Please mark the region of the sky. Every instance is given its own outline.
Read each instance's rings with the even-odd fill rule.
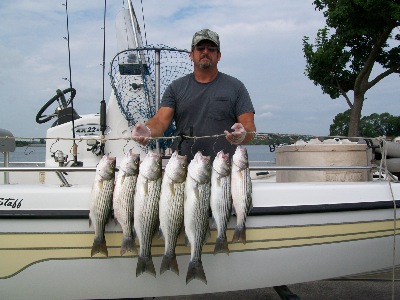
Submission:
[[[215,31],[220,35],[222,59],[219,63],[219,70],[240,79],[248,89],[256,112],[255,117],[257,132],[307,134],[321,136],[329,135],[329,128],[335,116],[349,108],[343,98],[333,100],[304,75],[306,63],[302,49],[302,38],[307,35],[313,43],[319,28],[324,28],[325,20],[321,12],[315,10],[312,1],[268,0],[208,0],[198,1],[176,0],[163,1],[157,0],[141,0],[132,0],[133,5],[148,44],[161,44],[182,49],[189,49],[193,33],[205,27]],[[67,21],[65,1],[43,0],[38,1],[24,0],[1,0],[0,5],[0,89],[1,97],[0,128],[9,130],[17,137],[44,137],[51,123],[37,124],[35,118],[38,111],[55,93],[56,89],[67,89],[70,83],[64,79],[69,77],[67,33]],[[67,0],[70,39],[72,83],[77,92],[73,106],[80,115],[98,112],[103,92],[103,30],[104,0]],[[376,85],[371,91],[367,92],[362,115],[387,112],[396,116],[400,115],[398,76],[391,75]],[[110,63],[117,51],[115,31],[115,16],[127,3],[121,0],[108,0],[106,12],[106,50],[105,101],[112,92],[108,75]]]

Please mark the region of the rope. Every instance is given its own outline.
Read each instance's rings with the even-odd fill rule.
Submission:
[[[97,136],[90,136],[74,138],[56,137],[42,137],[4,136],[0,136],[0,139],[28,140],[76,140],[80,141],[87,140],[102,139],[102,141],[125,140],[132,140],[132,137],[123,137],[109,138]],[[323,139],[329,138],[334,139],[365,139],[365,137],[356,137],[334,136],[317,136],[297,134],[289,134],[269,133],[247,132],[246,133],[254,135],[254,140],[264,140],[269,137],[303,137]],[[217,138],[220,137],[225,136],[224,132],[223,134],[219,134],[202,136],[191,136],[183,135],[164,137],[155,137],[147,138],[150,140],[165,140],[174,139],[183,137],[189,139]],[[374,140],[383,141],[382,137],[377,137],[375,138],[366,138]]]

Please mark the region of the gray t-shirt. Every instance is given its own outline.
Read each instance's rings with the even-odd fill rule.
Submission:
[[[191,135],[199,137],[219,134],[223,134],[224,130],[232,131],[231,128],[234,123],[237,123],[237,117],[244,113],[253,112],[254,110],[249,94],[243,83],[237,79],[224,73],[219,72],[217,76],[212,82],[206,83],[200,83],[195,80],[193,73],[180,78],[172,82],[167,88],[163,95],[160,106],[173,108],[176,127],[175,135]],[[197,151],[201,151],[203,155],[211,156],[212,161],[220,149],[232,156],[236,148],[236,146],[229,143],[224,136],[216,138],[207,138],[184,140],[181,145],[181,155],[187,155],[189,161],[193,158]],[[172,149],[176,150],[181,139],[179,138],[173,142]]]

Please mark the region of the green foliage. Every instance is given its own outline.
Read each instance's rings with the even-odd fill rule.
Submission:
[[[340,113],[336,115],[333,121],[333,124],[330,125],[330,135],[333,136],[348,136],[350,117],[350,108],[343,113]]]
[[[351,109],[354,109],[349,116],[350,120],[349,133],[356,133],[360,124],[361,111],[365,93],[382,79],[393,73],[400,73],[400,34],[395,34],[394,29],[400,27],[400,1],[396,0],[315,0],[313,3],[317,10],[322,11],[326,19],[326,26],[318,31],[314,44],[310,43],[307,35],[303,39],[303,50],[306,61],[305,75],[317,86],[321,87],[322,91],[333,99],[343,96]],[[371,71],[378,64],[383,71],[374,78],[370,79]],[[354,100],[349,99],[348,91],[354,91]]]
[[[386,112],[381,114],[374,113],[368,116],[362,116],[360,124],[360,132],[363,137],[375,137],[383,135],[390,136],[400,136],[400,116],[394,116]],[[336,115],[330,127],[330,136],[347,136],[348,134],[350,118],[350,110],[348,110],[343,113]]]
[[[31,143],[28,141],[27,141],[16,140],[16,147],[22,147],[27,146]]]

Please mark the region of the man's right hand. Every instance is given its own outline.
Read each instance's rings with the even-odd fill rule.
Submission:
[[[149,142],[149,138],[151,138],[151,132],[150,130],[145,124],[141,123],[137,123],[133,129],[131,135],[133,140],[137,141],[140,144],[144,146]]]

